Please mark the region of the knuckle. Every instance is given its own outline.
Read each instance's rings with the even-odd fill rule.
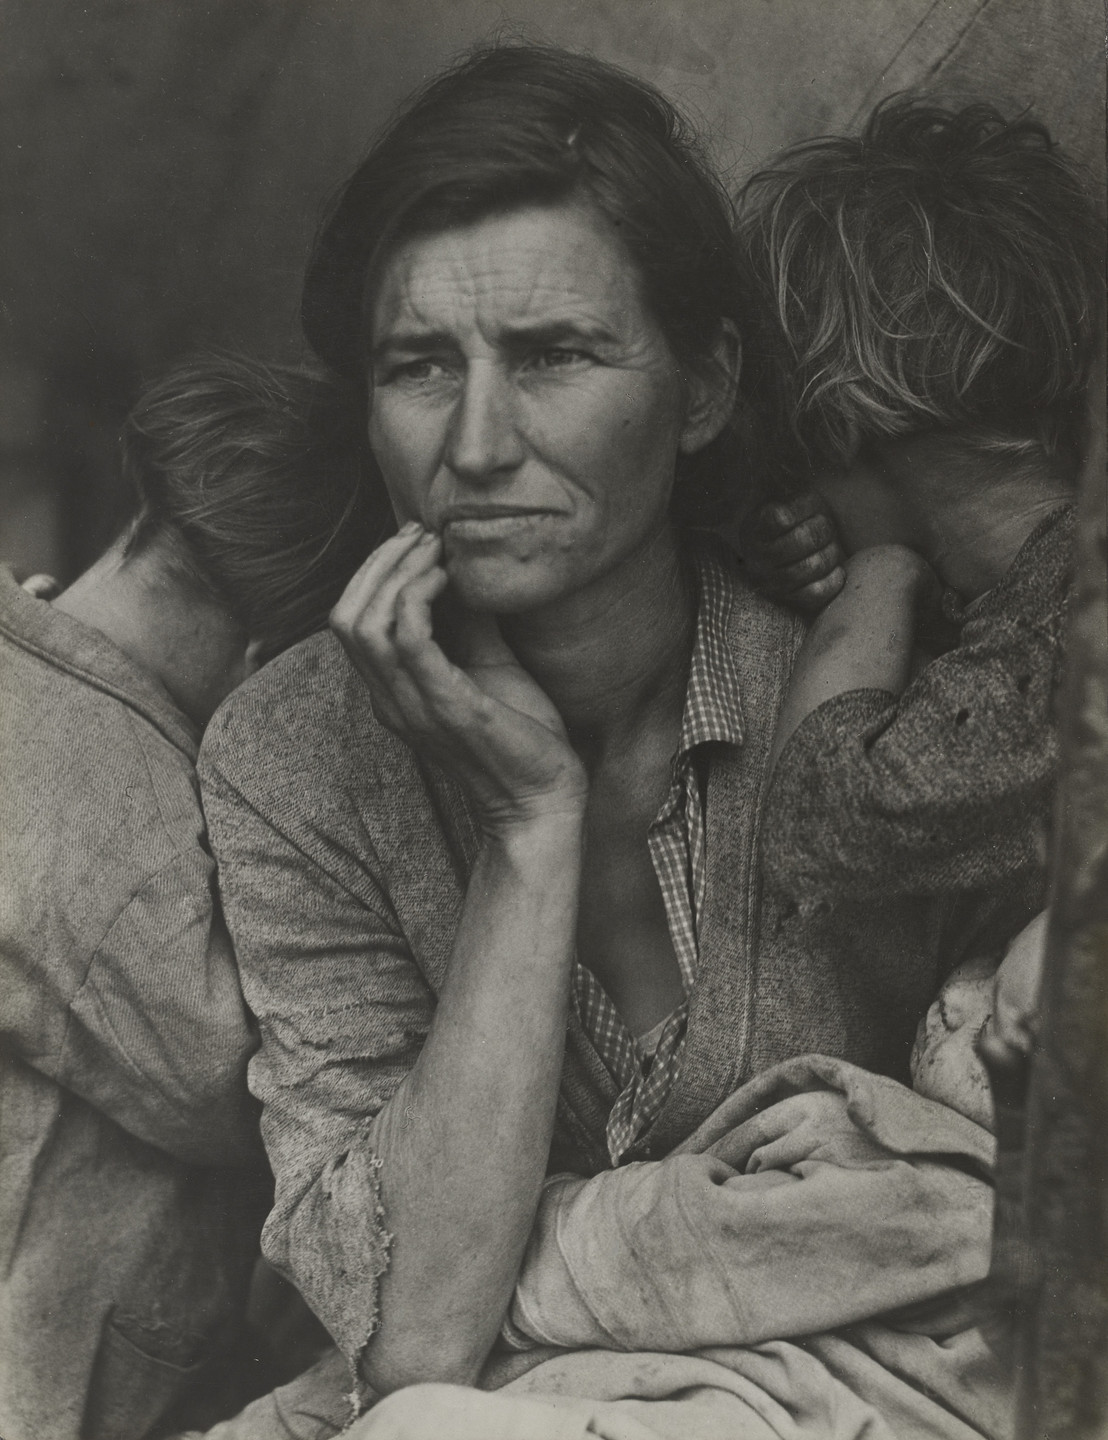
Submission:
[[[794,568],[798,577],[805,580],[818,581],[827,578],[836,566],[836,558],[830,547],[825,547],[805,556],[798,562]]]
[[[807,541],[814,549],[828,546],[835,537],[832,523],[829,517],[821,513],[812,516],[804,522],[802,528]]]
[[[841,571],[837,571],[812,582],[805,588],[805,593],[808,599],[814,603],[821,605],[834,597],[841,590],[844,578]]]
[[[354,615],[349,607],[340,599],[331,610],[328,618],[331,629],[340,634],[344,634],[349,632],[354,622]]]

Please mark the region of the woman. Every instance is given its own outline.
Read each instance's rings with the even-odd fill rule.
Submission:
[[[904,1075],[913,1032],[938,986],[936,947],[916,902],[798,916],[761,897],[755,855],[769,747],[800,626],[745,587],[732,556],[692,532],[718,518],[737,482],[734,417],[747,301],[726,199],[675,112],[652,88],[592,59],[527,46],[483,52],[434,82],[401,113],[347,187],[315,254],[305,290],[305,329],[321,357],[366,386],[368,439],[401,527],[364,565],[332,617],[337,634],[299,646],[236,695],[209,728],[202,763],[205,802],[247,999],[259,1019],[263,1044],[252,1071],[278,1190],[263,1242],[270,1259],[292,1276],[354,1366],[362,1400],[419,1381],[474,1382],[507,1311],[549,1169],[588,1176],[624,1161],[666,1155],[749,1076],[807,1050]],[[934,1246],[936,1271],[972,1278],[984,1270],[986,1229],[975,1219]]]
[[[138,498],[138,517],[100,559],[49,604],[0,575],[0,767],[0,863],[6,901],[0,926],[0,985],[5,996],[0,1104],[4,1127],[0,1219],[5,1274],[0,1300],[0,1432],[9,1440],[141,1440],[169,1422],[200,1423],[257,1392],[257,1357],[236,1352],[270,1184],[244,1068],[255,1041],[216,898],[194,767],[200,732],[215,707],[255,664],[317,628],[377,529],[336,389],[321,379],[225,358],[181,364],[145,394],[125,424],[124,467]]]

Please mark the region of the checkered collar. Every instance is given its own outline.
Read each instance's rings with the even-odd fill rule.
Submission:
[[[708,742],[743,743],[744,725],[737,668],[728,637],[729,621],[736,590],[734,567],[722,542],[699,536],[691,548],[690,558],[698,589],[697,619],[677,756],[678,762],[695,747]]]

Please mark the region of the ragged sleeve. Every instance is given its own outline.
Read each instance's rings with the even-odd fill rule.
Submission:
[[[771,884],[799,903],[976,890],[1041,864],[1058,767],[1058,696],[1073,514],[1063,509],[1029,540],[1007,580],[967,619],[956,647],[924,668],[900,697],[874,690],[851,691],[827,701],[804,720],[782,751],[769,789],[762,841],[763,862]]]
[[[250,1072],[251,1087],[263,1105],[262,1132],[275,1176],[275,1202],[262,1237],[267,1258],[296,1284],[354,1366],[377,1325],[377,1283],[387,1267],[390,1242],[372,1133],[373,1121],[416,1060],[430,1023],[433,998],[407,948],[352,799],[315,760],[310,733],[288,755],[248,724],[236,725],[234,704],[212,722],[201,757],[201,779],[212,844],[219,864],[220,886],[248,1003],[258,1019],[261,1043]]]

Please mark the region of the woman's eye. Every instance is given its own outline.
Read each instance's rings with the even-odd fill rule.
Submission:
[[[416,384],[425,383],[436,379],[444,370],[442,363],[431,358],[420,358],[395,363],[385,366],[383,374],[378,378],[378,383],[402,383],[406,382]]]
[[[586,362],[589,358],[585,351],[564,347],[552,347],[539,352],[534,358],[534,363],[538,369],[559,369]]]

